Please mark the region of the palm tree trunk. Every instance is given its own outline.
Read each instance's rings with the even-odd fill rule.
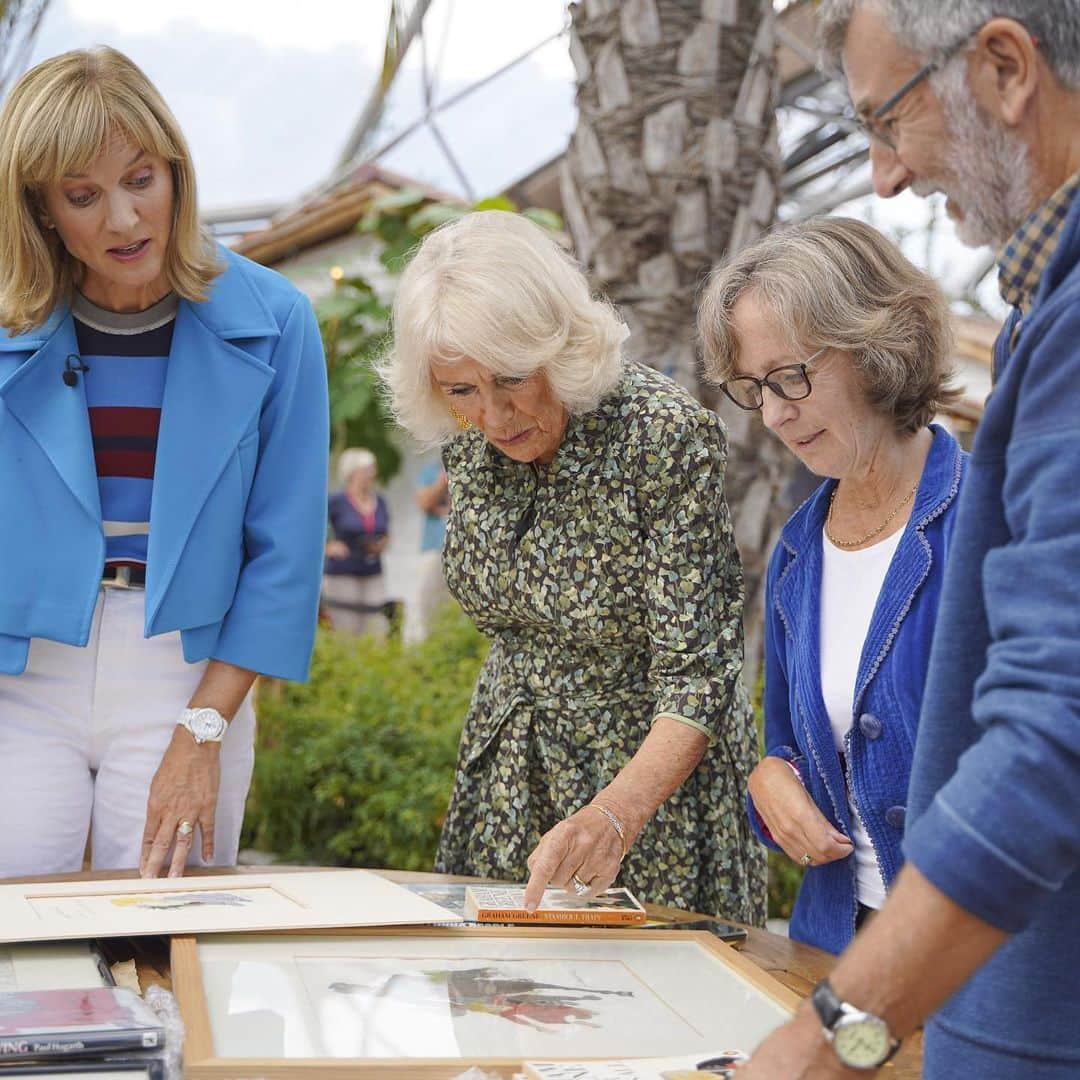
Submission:
[[[562,167],[561,184],[566,220],[577,250],[595,285],[618,305],[631,330],[631,354],[675,378],[720,412],[727,424],[731,449],[727,493],[746,576],[747,682],[754,684],[761,654],[761,588],[768,554],[787,509],[788,457],[755,417],[729,406],[700,381],[694,321],[696,296],[711,266],[767,229],[775,213],[778,161],[775,115],[776,81],[772,0],[584,0],[572,4],[570,50],[577,74],[579,121]]]

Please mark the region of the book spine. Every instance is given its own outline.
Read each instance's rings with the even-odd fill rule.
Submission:
[[[0,1036],[0,1057],[4,1062],[25,1061],[47,1058],[62,1058],[72,1055],[109,1053],[119,1051],[146,1050],[155,1049],[164,1045],[164,1030],[147,1028],[97,1032],[91,1031],[22,1036],[18,1035]]]
[[[478,909],[473,918],[479,922],[496,922],[554,924],[630,924],[644,922],[643,913],[631,911],[575,911],[541,910],[529,912],[524,909],[515,909]]]

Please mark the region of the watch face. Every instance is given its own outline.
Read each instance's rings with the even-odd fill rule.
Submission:
[[[857,1068],[869,1068],[882,1064],[887,1058],[891,1048],[891,1041],[886,1025],[878,1017],[866,1016],[841,1019],[834,1031],[833,1041],[836,1054],[844,1064]]]
[[[205,740],[211,740],[216,739],[221,735],[225,725],[223,719],[215,711],[208,709],[195,710],[191,717],[191,726],[195,735],[199,738]]]

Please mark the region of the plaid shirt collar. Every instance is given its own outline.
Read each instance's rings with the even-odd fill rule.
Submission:
[[[1059,242],[1074,197],[1080,189],[1080,171],[1072,177],[1026,219],[1007,243],[999,260],[999,290],[1005,302],[1026,312],[1035,294],[1039,281]]]

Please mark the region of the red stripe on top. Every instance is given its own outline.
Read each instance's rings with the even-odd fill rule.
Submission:
[[[137,407],[106,407],[98,406],[89,408],[89,414],[91,431],[94,436],[133,436],[156,437],[159,431],[160,419],[160,409]]]
[[[154,451],[116,450],[96,450],[95,454],[96,470],[99,477],[126,477],[152,479],[154,474],[155,456]]]

